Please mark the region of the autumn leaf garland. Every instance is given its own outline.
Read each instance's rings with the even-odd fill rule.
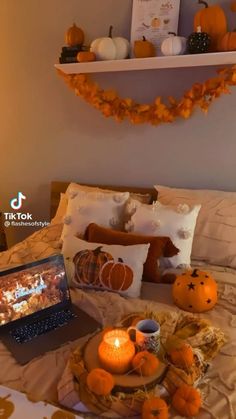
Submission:
[[[168,104],[165,104],[159,95],[152,104],[144,104],[138,103],[130,98],[122,98],[117,94],[115,90],[104,90],[86,74],[66,74],[59,70],[59,74],[74,91],[76,95],[81,97],[92,106],[100,111],[106,117],[111,117],[120,122],[126,119],[135,124],[141,124],[146,123],[157,126],[162,123],[170,123],[179,118],[187,119],[191,117],[195,109],[199,107],[206,114],[212,102],[223,94],[230,93],[229,86],[236,86],[236,65],[216,71],[218,75],[202,83],[194,83],[190,90],[185,92],[182,98],[178,100],[172,97],[168,98]]]

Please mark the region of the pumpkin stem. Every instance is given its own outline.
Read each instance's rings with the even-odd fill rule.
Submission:
[[[120,263],[124,263],[123,259],[122,258],[118,258],[118,262]]]
[[[207,9],[209,7],[207,2],[202,0],[198,0],[198,4],[203,4]]]
[[[191,277],[198,277],[197,270],[198,272],[198,269],[194,269],[193,274],[192,272]]]
[[[169,35],[173,35],[176,36],[178,35],[174,32],[168,32]]]
[[[96,249],[94,249],[93,253],[94,255],[98,255],[102,250],[101,251],[102,247],[103,246],[101,246],[97,247]]]
[[[145,36],[142,36],[142,41],[144,41],[145,43],[146,39]]]
[[[109,30],[109,38],[112,38],[113,27],[114,26],[110,25]]]

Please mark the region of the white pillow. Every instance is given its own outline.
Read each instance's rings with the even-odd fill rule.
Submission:
[[[63,219],[66,213],[66,211],[68,203],[68,199],[65,193],[60,193],[60,199],[58,207],[55,215],[53,219],[52,217],[51,224],[59,224],[63,222]]]
[[[69,195],[66,215],[64,218],[64,224],[61,238],[63,241],[66,236],[73,236],[75,235],[83,238],[87,226],[91,223],[95,223],[105,227],[109,227],[114,229],[121,230],[124,228],[124,215],[126,202],[129,198],[129,192],[106,192],[99,190],[94,191],[72,190]]]
[[[145,244],[128,246],[114,245],[107,245],[87,242],[75,237],[67,237],[64,239],[62,251],[65,261],[66,269],[69,281],[72,286],[101,290],[107,290],[117,292],[122,295],[135,298],[139,297],[140,293],[143,270],[143,265],[146,260],[150,244]]]
[[[189,267],[194,233],[197,217],[200,210],[201,206],[197,205],[191,208],[187,205],[179,205],[175,207],[165,206],[157,201],[151,205],[133,203],[133,214],[130,221],[126,224],[126,230],[132,231],[136,233],[147,235],[165,236],[170,237],[175,246],[179,249],[179,254],[170,258],[163,258],[161,261],[162,266],[169,267]]]

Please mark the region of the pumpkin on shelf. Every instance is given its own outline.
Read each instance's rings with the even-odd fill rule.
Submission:
[[[114,380],[112,375],[108,372],[101,368],[96,368],[89,372],[89,373],[86,380],[87,384],[88,387],[90,391],[99,396],[108,396],[111,392],[114,386]]]
[[[194,416],[198,414],[202,403],[201,400],[201,396],[198,390],[193,387],[186,384],[182,384],[176,391],[172,399],[172,404],[176,411],[181,415],[185,417],[190,417]]]
[[[149,41],[143,36],[142,40],[137,40],[134,42],[134,46],[133,50],[135,58],[147,58],[156,56],[156,51],[155,47],[153,43]]]
[[[164,400],[158,397],[151,397],[148,399],[144,401],[142,408],[142,419],[168,419],[169,416],[168,411],[168,406]]]
[[[65,41],[67,45],[72,47],[74,46],[83,45],[84,41],[84,33],[82,29],[80,28],[74,23],[73,26],[68,29],[65,35]]]
[[[204,9],[199,10],[196,14],[194,18],[194,30],[196,31],[199,26],[201,27],[203,32],[207,33],[210,37],[211,41],[210,48],[211,51],[218,51],[218,44],[223,35],[227,32],[227,20],[224,12],[222,8],[218,5],[209,6],[207,2],[202,0],[198,0],[198,3],[205,6]]]
[[[219,50],[222,51],[226,52],[227,51],[236,51],[236,30],[232,32],[227,32],[222,38],[219,43]]]
[[[113,26],[110,26],[109,31],[109,37],[103,37],[95,39],[91,44],[90,49],[91,52],[95,53],[97,60],[119,60],[128,58],[130,46],[129,42],[126,38],[120,37],[112,37]]]
[[[190,345],[186,344],[183,344],[182,346],[172,349],[169,354],[171,360],[174,365],[180,368],[187,369],[191,367],[194,361],[194,358],[193,351]]]
[[[195,312],[199,313],[207,311],[213,308],[217,301],[217,283],[209,273],[195,269],[192,271],[187,271],[178,276],[175,281],[172,288],[172,292],[174,303],[180,308],[187,311],[191,312]]]
[[[137,373],[142,376],[151,376],[155,374],[159,365],[159,361],[157,357],[151,353],[147,351],[142,351],[137,353],[134,357],[132,361],[132,366],[136,373]]]
[[[89,285],[99,285],[100,281],[99,280],[99,272],[103,265],[108,261],[113,259],[112,255],[107,252],[101,251],[102,247],[100,246],[93,250],[86,249],[79,252],[74,256],[73,261],[75,268],[74,278],[77,282]]]
[[[77,55],[77,61],[82,63],[85,62],[92,62],[96,60],[96,56],[94,52],[88,51],[80,51]]]
[[[124,291],[128,289],[132,285],[133,279],[133,272],[131,268],[123,262],[123,261],[120,257],[116,263],[114,260],[106,262],[102,267],[99,275],[100,281],[104,287],[108,288],[115,291]]]
[[[184,37],[177,36],[175,32],[171,32],[167,33],[172,36],[167,38],[162,42],[161,46],[161,50],[162,54],[166,56],[181,55],[185,53],[186,49],[187,39]]]
[[[202,30],[201,26],[198,26],[197,31],[197,32],[192,33],[188,38],[187,42],[188,52],[191,54],[196,54],[205,53],[209,52],[209,51],[211,40],[210,36],[206,32],[202,32]]]

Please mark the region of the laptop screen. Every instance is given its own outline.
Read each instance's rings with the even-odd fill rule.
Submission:
[[[0,326],[19,319],[55,305],[69,301],[70,297],[65,270],[64,263],[62,255],[54,255],[54,256],[35,262],[5,271],[0,273]]]

